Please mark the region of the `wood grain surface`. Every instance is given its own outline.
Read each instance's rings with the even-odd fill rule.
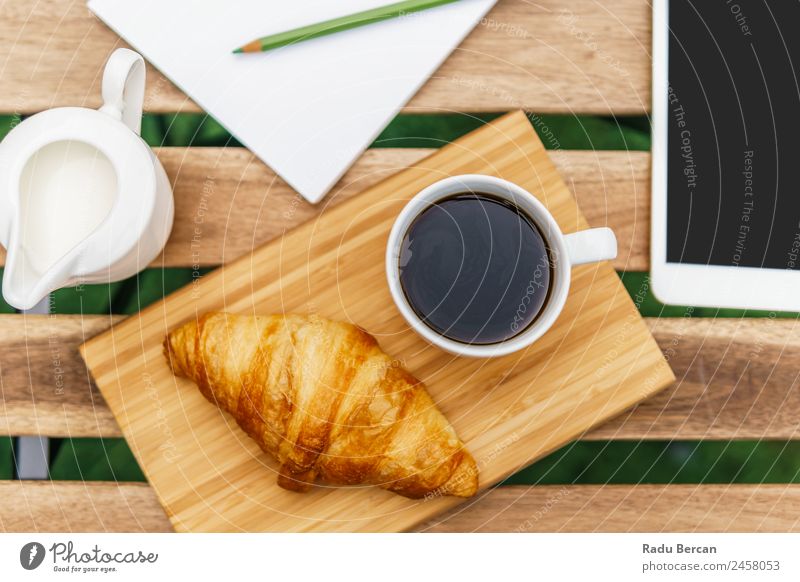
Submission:
[[[593,437],[610,439],[621,438],[670,439],[800,439],[800,370],[797,358],[800,348],[800,324],[797,319],[781,320],[769,317],[761,319],[740,318],[722,319],[684,317],[649,319],[649,325],[678,379],[675,384],[655,397],[595,431]]]
[[[627,412],[580,437],[585,440],[610,439],[797,439],[800,414],[800,387],[796,357],[800,349],[800,326],[797,321],[762,318],[732,319],[691,318],[687,319],[645,319],[678,379],[673,385]],[[91,381],[78,351],[78,345],[88,338],[107,329],[112,322],[122,319],[102,316],[28,316],[0,315],[0,373],[3,402],[0,412],[0,434],[87,437],[116,437],[121,435],[119,428],[100,393]]]
[[[174,185],[176,213],[173,231],[163,254],[152,263],[154,267],[216,266],[237,258],[293,228],[316,217],[326,209],[346,200],[383,179],[425,158],[436,150],[426,149],[370,149],[363,155],[321,203],[314,205],[308,204],[245,148],[156,148],[157,153]],[[578,205],[591,226],[610,226],[618,237],[619,255],[612,265],[619,270],[647,270],[649,266],[650,154],[645,152],[599,151],[552,151],[548,153],[578,201]],[[4,262],[5,252],[0,246],[0,265]]]
[[[78,345],[107,329],[116,318],[97,316],[50,316],[18,314],[0,316],[0,434],[16,436],[36,435],[51,436],[119,436],[119,428],[103,398],[97,390],[78,352]]]
[[[151,487],[144,483],[127,483],[60,481],[0,481],[0,530],[7,532],[171,532],[172,528]]]
[[[796,485],[658,485],[638,484],[634,485],[572,485],[499,487],[474,504],[460,506],[446,515],[422,525],[420,531],[447,532],[649,532],[779,532],[800,531],[800,487]]]
[[[507,357],[488,360],[454,358],[428,345],[407,326],[390,299],[384,273],[384,251],[389,229],[404,203],[426,186],[447,175],[478,173],[502,176],[536,193],[566,233],[586,228],[587,224],[524,114],[510,114],[440,150],[419,164],[395,175],[254,252],[195,282],[81,346],[83,357],[147,476],[178,530],[405,530],[454,504],[449,498],[412,501],[378,489],[317,488],[305,496],[290,495],[275,484],[264,486],[263,475],[275,465],[221,413],[207,402],[192,383],[172,376],[163,357],[161,344],[166,331],[209,310],[224,310],[242,313],[314,312],[322,316],[356,322],[378,338],[384,350],[421,378],[477,459],[484,488],[660,390],[673,380],[672,372],[611,265],[606,263],[573,268],[571,294],[556,325],[531,348]]]
[[[557,0],[501,0],[405,108],[410,111],[506,111],[524,109],[539,112],[641,114],[650,107],[650,5],[644,0],[574,0],[567,5]],[[127,44],[88,11],[85,0],[7,0],[0,5],[0,112],[27,114],[54,106],[69,105],[99,106],[102,67],[113,49]],[[144,111],[198,111],[197,107],[162,74],[149,67]]]
[[[471,503],[464,504],[416,528],[424,532],[460,532],[479,531],[502,532],[797,532],[800,509],[800,485],[554,485],[550,486],[512,486],[493,489]],[[163,511],[153,490],[145,484],[120,484],[100,482],[62,482],[0,481],[0,532],[171,532],[171,525]]]

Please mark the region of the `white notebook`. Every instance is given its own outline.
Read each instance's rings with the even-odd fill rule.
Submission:
[[[91,10],[310,202],[317,203],[494,4],[496,0],[465,0],[264,53],[236,55],[230,51],[255,38],[390,3],[385,0],[205,0],[201,2],[150,0],[88,0]]]

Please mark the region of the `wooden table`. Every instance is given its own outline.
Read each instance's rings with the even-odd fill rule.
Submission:
[[[501,1],[405,109],[411,112],[494,112],[520,108],[537,113],[590,114],[647,114],[650,101],[650,6],[645,0]],[[616,420],[588,434],[583,439],[667,440],[795,439],[800,413],[798,373],[800,334],[795,320],[678,318],[647,320],[678,378],[675,385]],[[772,485],[717,485],[515,486],[498,488],[478,503],[435,520],[422,529],[440,531],[798,531],[800,485]],[[176,200],[175,230],[157,266],[216,265],[226,262],[314,216],[321,209],[304,203],[283,183],[269,185],[274,175],[245,148],[160,148],[157,152],[173,181]],[[116,438],[120,430],[88,376],[76,349],[81,342],[110,326],[119,317],[0,315],[0,434]],[[58,105],[99,106],[101,70],[108,55],[123,42],[87,11],[83,0],[7,0],[0,5],[0,112],[23,115]],[[137,483],[0,481],[0,529],[11,531],[168,531],[171,527],[149,486]],[[649,267],[649,153],[566,151],[544,138],[591,224],[614,228],[620,244],[617,270],[647,271]],[[342,180],[344,200],[380,178],[427,155],[422,149],[374,149],[367,151]],[[198,112],[198,108],[157,71],[149,70],[145,109],[150,112]],[[208,175],[214,175],[214,205],[209,205],[199,246],[192,246],[192,222]],[[262,209],[254,239],[254,221],[268,187],[271,200]]]

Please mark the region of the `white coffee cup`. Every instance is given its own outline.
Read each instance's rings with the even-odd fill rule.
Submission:
[[[617,243],[613,231],[606,227],[590,229],[564,235],[551,214],[541,202],[520,186],[499,178],[481,175],[460,175],[447,178],[430,185],[410,200],[397,217],[389,236],[386,252],[386,271],[389,288],[394,301],[401,313],[412,328],[431,344],[456,355],[484,358],[506,355],[529,346],[549,330],[560,314],[568,297],[572,266],[614,259],[617,253]],[[486,194],[510,202],[536,223],[549,249],[553,272],[548,300],[536,318],[526,329],[509,339],[493,344],[469,344],[450,339],[433,330],[417,315],[407,300],[400,281],[400,257],[403,240],[413,221],[432,205],[441,200],[460,193]]]

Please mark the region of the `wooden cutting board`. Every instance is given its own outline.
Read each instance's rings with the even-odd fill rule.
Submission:
[[[588,226],[524,114],[515,112],[481,128],[313,220],[173,294],[83,345],[80,351],[132,449],[178,531],[398,531],[410,528],[463,500],[448,498],[412,501],[376,488],[318,487],[306,495],[285,491],[276,485],[276,464],[246,437],[231,418],[206,401],[191,382],[173,377],[166,364],[161,348],[165,332],[211,309],[256,314],[305,311],[356,323],[376,336],[384,350],[426,383],[430,392],[479,463],[481,488],[488,487],[672,383],[674,376],[613,268],[607,263],[574,268],[571,294],[557,324],[528,351],[492,360],[475,360],[453,357],[431,346],[410,330],[391,301],[384,274],[385,243],[393,221],[406,201],[430,183],[450,175],[472,173],[496,175],[520,184],[544,202],[566,233]]]

